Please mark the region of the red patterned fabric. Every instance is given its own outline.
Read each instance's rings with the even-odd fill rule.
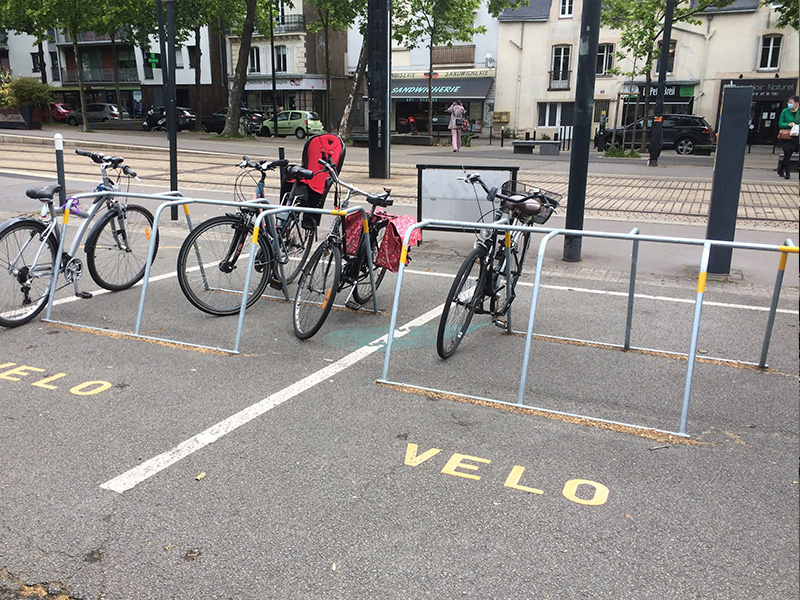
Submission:
[[[400,259],[403,241],[406,231],[417,223],[415,219],[409,215],[397,216],[386,215],[391,219],[391,223],[387,226],[386,231],[375,260],[375,264],[396,273],[399,269]],[[421,239],[421,233],[419,229],[415,229],[412,233],[409,239],[409,247],[417,245]]]

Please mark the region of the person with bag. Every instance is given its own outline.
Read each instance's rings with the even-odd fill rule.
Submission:
[[[782,152],[777,171],[780,177],[790,178],[790,161],[792,153],[798,152],[798,132],[800,121],[800,114],[797,109],[800,108],[800,99],[796,95],[789,98],[787,102],[787,107],[783,109],[779,117],[778,125],[779,129],[778,136],[778,143]]]
[[[454,152],[458,152],[461,147],[461,136],[463,128],[465,111],[463,104],[456,99],[447,110],[451,115],[448,128],[451,132],[452,138],[452,146]]]

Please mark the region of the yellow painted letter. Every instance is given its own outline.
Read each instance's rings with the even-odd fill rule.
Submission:
[[[538,489],[519,485],[519,481],[526,468],[515,465],[512,469],[504,485],[506,487],[517,489],[531,493],[539,494],[543,494],[543,491]]]
[[[418,445],[409,443],[407,445],[407,449],[404,464],[408,466],[417,466],[442,451],[439,449],[433,448],[418,456],[417,455]]]
[[[604,504],[608,498],[609,490],[606,486],[589,480],[578,479],[574,479],[565,483],[562,493],[568,499],[574,502],[586,505],[597,506]],[[592,498],[588,500],[581,499],[576,496],[576,492],[579,485],[588,485],[594,487],[594,494]]]
[[[15,377],[16,374],[21,377],[31,374],[27,371],[44,372],[46,369],[27,366],[25,365],[21,365],[14,368],[6,371],[0,374],[0,378],[6,379],[12,381],[20,381],[20,377]]]
[[[47,389],[57,389],[57,386],[48,385],[49,382],[60,378],[66,376],[66,373],[58,373],[60,374],[53,375],[31,384],[32,386],[41,387]]]
[[[441,472],[455,476],[477,480],[480,480],[479,476],[456,471],[457,468],[461,467],[465,469],[478,470],[479,466],[468,464],[461,461],[468,460],[489,464],[491,461],[487,459],[455,453],[447,463]]]
[[[78,385],[70,389],[70,393],[77,395],[93,395],[109,389],[112,385],[111,383],[104,381],[89,381]],[[92,386],[96,386],[88,390],[85,388],[90,388]]]

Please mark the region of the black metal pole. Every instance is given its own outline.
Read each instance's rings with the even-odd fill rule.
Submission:
[[[369,122],[369,178],[390,178],[390,149],[389,120],[391,107],[390,103],[391,45],[391,0],[368,0],[368,27],[367,40],[369,53],[368,76]]]
[[[666,75],[668,68],[671,32],[674,8],[674,0],[666,0],[666,4],[662,39],[656,103],[653,118],[653,123],[649,147],[649,166],[654,167],[658,166],[658,160],[663,148],[663,117]]]
[[[576,230],[583,229],[586,190],[590,147],[595,76],[601,13],[601,0],[585,0],[583,6],[578,63],[575,105],[575,117],[573,133],[574,143],[571,151],[566,220],[566,228]],[[564,243],[563,261],[576,262],[581,260],[582,237],[578,236],[565,236]]]
[[[269,0],[270,4],[270,37],[271,59],[271,75],[272,97],[273,125],[273,133],[277,138],[278,131],[277,112],[277,102],[276,95],[277,91],[276,80],[276,74],[275,69],[276,67],[274,41],[274,29],[273,22],[274,18],[273,13],[273,1]]]

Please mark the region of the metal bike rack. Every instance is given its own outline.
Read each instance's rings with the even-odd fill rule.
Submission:
[[[59,273],[55,272],[51,281],[47,312],[44,321],[59,324],[75,326],[87,329],[119,334],[130,337],[177,344],[198,348],[238,354],[242,335],[247,298],[255,257],[259,233],[265,219],[267,230],[271,237],[276,256],[280,256],[272,216],[279,213],[298,212],[313,214],[344,216],[356,212],[361,213],[363,225],[362,237],[370,235],[366,208],[358,206],[343,210],[331,210],[269,205],[256,202],[241,202],[185,197],[176,192],[152,195],[116,192],[99,192],[76,195],[76,199],[109,195],[120,197],[160,200],[175,198],[159,205],[154,214],[153,231],[151,235],[136,321],[133,333],[50,319],[51,310]],[[174,206],[183,206],[188,226],[192,229],[188,206],[192,204],[255,208],[262,211],[256,218],[252,240],[252,245],[237,326],[234,347],[229,349],[140,334],[148,286],[158,238],[158,225],[163,211]],[[371,245],[367,242],[367,258],[373,295],[373,312],[378,312]],[[62,225],[58,257],[62,253],[69,215],[66,210]],[[284,299],[289,300],[289,293],[285,281],[282,262],[278,261],[283,288]]]
[[[525,348],[516,403],[487,398],[480,398],[450,391],[423,387],[388,379],[392,345],[396,333],[398,305],[403,281],[408,240],[413,229],[434,226],[454,227],[467,229],[476,227],[475,223],[452,221],[424,220],[411,228],[405,234],[386,346],[382,376],[377,382],[429,392],[442,393],[494,403],[524,407],[547,413],[666,433],[683,437],[689,437],[686,433],[700,325],[710,251],[713,246],[740,249],[779,252],[780,257],[768,319],[759,362],[749,363],[729,359],[704,357],[713,360],[756,366],[766,369],[766,361],[788,254],[798,254],[799,248],[788,238],[783,245],[772,245],[672,237],[640,235],[637,228],[628,234],[492,224],[479,224],[484,228],[545,234],[539,245],[528,324],[525,333]],[[537,334],[541,338],[589,343],[597,343],[626,350],[652,351],[667,355],[687,357],[687,369],[678,431],[660,430],[645,426],[602,419],[592,416],[569,413],[538,407],[526,405],[524,395],[530,361],[530,348],[532,343],[538,298],[541,285],[543,260],[546,247],[550,240],[563,235],[624,240],[632,241],[631,269],[624,343],[620,345],[570,338]],[[703,248],[699,272],[692,329],[688,354],[642,348],[631,347],[630,343],[639,245],[641,241],[699,246]],[[508,329],[510,331],[510,314]]]

